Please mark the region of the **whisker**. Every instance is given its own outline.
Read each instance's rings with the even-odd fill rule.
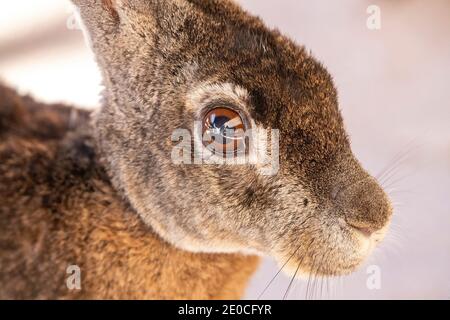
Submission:
[[[384,185],[389,182],[389,180],[396,176],[400,170],[407,160],[409,160],[409,157],[406,157],[399,161],[392,166],[384,175],[382,178],[377,179],[381,185]]]
[[[295,255],[302,245],[302,243],[300,243],[296,250],[291,254],[287,260],[280,268],[274,276],[269,282],[261,293],[256,300],[260,300],[263,295],[268,289],[270,286],[275,280],[284,268],[289,262],[292,258]],[[307,216],[305,220],[302,222],[300,226],[302,226],[314,216]],[[298,229],[298,231],[301,231],[306,229],[306,227],[303,227]],[[291,244],[295,241],[299,241],[299,239],[292,239]],[[306,253],[310,246],[313,242],[313,239],[308,246]],[[303,256],[301,259],[302,259],[303,262]]]
[[[311,280],[312,272],[310,272],[310,275],[309,273],[308,279],[306,291],[306,300],[309,300],[309,296],[310,290]],[[313,260],[311,266],[311,271],[313,270],[314,270],[315,264],[315,259],[313,256]]]
[[[291,280],[290,281],[289,285],[283,297],[283,300],[285,300],[289,294],[290,289],[295,278],[297,274],[301,264],[302,264],[305,257],[310,248],[314,241],[314,239],[312,239],[309,244],[306,250],[304,255],[301,258],[301,259],[298,264],[295,272]]]
[[[380,173],[375,176],[378,181],[381,181],[389,172],[394,167],[396,167],[398,162],[402,162],[405,158],[407,159],[414,150],[416,148],[417,148],[421,147],[423,143],[421,143],[417,144],[417,140],[421,137],[420,136],[416,136],[416,137],[412,139],[405,145],[405,149],[400,151],[395,155],[394,156],[392,160],[388,162],[388,164],[382,169]]]
[[[269,282],[261,293],[258,297],[257,300],[259,300],[268,289],[270,286],[275,280],[284,268],[301,247],[302,243],[300,243],[298,247],[296,249],[288,258],[285,262],[279,269],[272,279]],[[308,219],[309,221],[309,217],[302,223],[303,225]],[[298,240],[299,239],[294,239],[291,243]],[[305,228],[300,229],[301,230]]]
[[[323,260],[324,256],[322,256],[322,258],[319,264],[317,264],[317,266],[314,272],[312,288],[312,299],[316,299],[317,297],[317,289],[318,287],[317,282],[319,277],[319,273],[318,272]]]
[[[405,174],[399,177],[394,180],[388,181],[390,180],[385,181],[382,185],[384,189],[387,189],[392,188],[398,184],[399,183],[412,176],[412,173],[407,173],[409,174]],[[395,175],[393,175],[391,179],[394,179],[395,177]]]
[[[272,279],[269,282],[261,293],[258,297],[257,300],[261,300],[260,299],[268,289],[270,286],[275,280],[284,268],[289,262],[292,258],[297,252],[300,248],[301,247],[301,243],[297,248],[290,256],[286,261],[279,269]]]
[[[283,300],[287,300],[286,299],[288,295],[293,282],[297,274],[300,267],[301,262],[299,262],[295,272],[291,279],[289,284],[283,297]]]

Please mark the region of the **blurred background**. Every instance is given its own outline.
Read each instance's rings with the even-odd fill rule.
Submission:
[[[421,1],[417,0],[377,1],[347,0],[337,1],[277,0],[239,0],[245,9],[260,16],[272,27],[277,28],[308,48],[328,69],[334,77],[340,96],[340,104],[352,142],[354,152],[368,170],[375,176],[388,167],[388,179],[384,183],[395,204],[395,213],[392,229],[384,242],[366,264],[351,276],[328,280],[313,279],[294,281],[288,299],[398,299],[431,298],[450,299],[450,2],[446,0]],[[98,107],[101,78],[95,63],[78,27],[69,0],[23,0],[3,2],[0,12],[0,79],[24,93],[46,102],[63,102],[90,109]],[[245,298],[254,299],[258,297],[277,273],[279,267],[270,259],[266,259],[251,282]],[[279,299],[283,297],[291,279],[280,273],[263,294],[263,299]],[[367,20],[372,15],[366,11],[371,4],[380,7],[381,29],[368,29]],[[374,288],[367,283],[375,273],[380,275],[379,285]]]

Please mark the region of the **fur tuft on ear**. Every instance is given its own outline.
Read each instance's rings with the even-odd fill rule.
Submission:
[[[156,51],[167,52],[177,47],[182,43],[186,45],[188,37],[196,37],[199,33],[199,15],[201,15],[192,4],[185,0],[72,0],[79,12],[85,35],[95,55],[103,74],[105,85],[121,82],[130,76],[130,70],[137,70],[127,67],[130,63],[143,64],[147,61],[155,61],[156,57],[151,55]]]

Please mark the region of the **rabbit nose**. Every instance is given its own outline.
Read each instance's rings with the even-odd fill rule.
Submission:
[[[366,236],[370,236],[375,232],[383,228],[388,222],[392,213],[390,202],[386,195],[376,181],[376,180],[371,177],[367,177],[367,178],[350,186],[338,194],[336,200],[341,212],[343,212],[346,223]]]

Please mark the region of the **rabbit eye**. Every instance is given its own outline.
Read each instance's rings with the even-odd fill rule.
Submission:
[[[204,146],[214,153],[225,156],[230,155],[235,155],[240,152],[245,152],[245,125],[239,113],[229,108],[223,107],[217,107],[206,113],[203,119],[203,142]]]

